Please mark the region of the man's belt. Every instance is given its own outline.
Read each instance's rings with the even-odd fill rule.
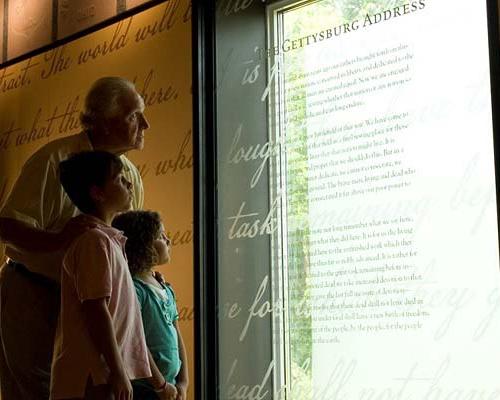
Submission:
[[[59,284],[56,282],[44,276],[30,271],[24,264],[18,263],[10,259],[6,264],[20,274],[32,281],[42,285],[56,289],[59,289]]]

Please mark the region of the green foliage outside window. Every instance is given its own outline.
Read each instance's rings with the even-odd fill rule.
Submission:
[[[288,239],[287,246],[288,261],[284,271],[288,276],[288,293],[289,305],[288,309],[290,350],[291,400],[311,400],[315,397],[312,389],[311,360],[313,341],[309,278],[310,267],[309,254],[309,241],[310,229],[307,224],[300,224],[301,228],[287,232]],[[307,108],[307,86],[293,91],[293,95],[284,98],[286,125],[285,129],[286,141],[286,196],[288,219],[308,221],[309,211],[308,190],[308,160],[307,143],[308,139]],[[380,12],[405,3],[400,0],[323,0],[314,1],[285,13],[283,28],[284,39],[296,39],[342,24],[364,19],[366,15]],[[306,80],[306,51],[302,48],[297,50],[286,52],[283,56],[283,63],[280,67],[280,73],[284,75],[285,92],[294,82]],[[293,119],[289,117],[293,109]]]

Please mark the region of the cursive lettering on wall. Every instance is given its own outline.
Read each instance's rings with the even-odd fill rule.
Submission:
[[[269,380],[274,367],[274,360],[270,362],[264,374],[260,383],[254,385],[248,384],[239,385],[231,384],[230,383],[235,373],[238,362],[238,360],[234,359],[223,387],[224,395],[223,399],[242,400],[263,400],[267,398],[270,399],[269,394],[269,390],[264,390],[268,385]]]
[[[287,398],[317,400],[347,400],[351,399],[366,400],[381,399],[385,398],[398,399],[408,398],[401,394],[407,390],[410,383],[419,383],[432,380],[413,376],[417,366],[412,367],[407,377],[394,379],[399,385],[393,397],[387,397],[383,395],[393,391],[385,389],[380,391],[378,396],[375,396],[376,391],[366,390],[368,388],[361,388],[357,396],[348,391],[349,386],[358,366],[358,362],[354,359],[347,359],[341,358],[334,361],[330,368],[328,377],[324,380],[324,384],[313,388],[299,384],[291,386],[289,384],[275,385],[272,392],[263,389],[269,386],[268,382],[275,365],[275,360],[270,361],[259,384],[245,384],[235,385],[230,382],[235,379],[239,360],[235,358],[230,367],[227,376],[222,384],[222,390],[224,394],[224,399],[243,400],[283,400]],[[312,358],[307,358],[298,368],[306,373],[311,369]],[[439,371],[437,376],[442,376]],[[436,400],[441,397],[437,396]]]
[[[193,165],[193,158],[191,146],[191,141],[192,133],[190,129],[185,135],[176,155],[174,158],[162,160],[157,163],[155,173],[156,176],[168,174],[173,174],[178,171],[182,171],[187,169],[191,169]]]
[[[180,0],[171,0],[166,3],[163,15],[160,19],[153,22],[144,26],[138,28],[135,34],[135,41],[138,42],[142,41],[157,34],[165,31],[169,31],[174,26],[177,19],[176,14],[179,8]]]
[[[8,72],[9,67],[4,68],[0,72],[0,92],[4,93],[10,91],[21,88],[27,86],[31,83],[30,74],[31,70],[39,65],[39,62],[34,62],[31,58],[27,60],[26,65],[23,66],[18,73]]]
[[[59,120],[58,133],[62,135],[70,133],[74,133],[81,128],[79,117],[80,111],[79,102],[81,98],[78,94],[74,99],[66,104],[65,112],[57,115],[58,107],[55,108],[51,117],[47,120],[50,124],[50,120]]]
[[[128,36],[133,17],[128,18],[130,19],[122,20],[117,24],[112,37],[110,41],[106,40],[79,53],[77,64],[80,65],[87,63],[87,62],[112,53],[125,47],[128,43]]]
[[[65,71],[71,66],[72,61],[70,57],[64,54],[65,52],[65,46],[61,46],[54,49],[48,52],[44,56],[44,66],[41,72],[41,78],[46,79],[52,76]]]
[[[147,74],[146,78],[144,80],[142,87],[137,85],[137,75],[132,81],[137,88],[143,99],[146,106],[152,106],[158,104],[162,104],[167,102],[176,100],[179,94],[177,89],[170,85],[166,87],[162,87],[154,86],[152,83],[154,75],[154,69],[150,69]]]
[[[237,13],[243,11],[249,7],[253,2],[253,0],[220,0],[217,5],[217,11],[222,13],[226,16]]]
[[[15,125],[14,121],[12,121],[9,127],[4,131],[0,133],[0,150],[7,150],[10,145],[11,145],[12,141],[11,141],[13,132],[15,134],[21,130],[20,128],[16,128],[14,127]]]
[[[229,240],[246,238],[250,239],[258,236],[269,235],[273,234],[277,230],[278,226],[275,214],[281,199],[278,195],[273,202],[270,209],[264,218],[257,218],[260,214],[256,212],[250,213],[245,213],[246,201],[242,202],[236,215],[234,215],[226,218],[232,222],[228,235]]]
[[[220,318],[234,319],[238,317],[242,310],[238,303],[236,302],[232,303],[226,302],[221,307],[217,306],[217,316]]]
[[[14,130],[12,125],[9,130],[0,135],[0,147],[1,149],[2,138],[6,141],[10,140],[10,135],[13,131],[17,132],[15,143],[16,147],[20,146],[46,138],[50,138],[54,132],[63,135],[70,133],[75,133],[80,129],[79,114],[79,103],[80,97],[78,94],[74,99],[70,100],[64,107],[64,111],[60,112],[61,106],[54,107],[49,113],[50,117],[46,118],[41,117],[44,113],[43,108],[39,107],[30,126],[27,130],[19,128]]]
[[[251,305],[248,310],[248,316],[239,337],[239,341],[242,342],[246,336],[251,323],[254,318],[263,318],[267,315],[274,312],[278,312],[278,313],[282,311],[281,303],[277,302],[273,304],[267,299],[263,300],[264,295],[267,290],[269,279],[267,274],[262,281],[258,289],[254,299]],[[277,309],[274,308],[276,305]]]
[[[39,140],[43,138],[49,138],[52,133],[52,119],[47,125],[43,124],[40,124],[40,119],[42,112],[42,108],[39,108],[35,116],[30,129],[17,135],[16,140],[16,146],[18,146],[33,142]]]
[[[279,153],[281,146],[280,142],[275,143],[271,141],[266,142],[263,144],[258,144],[247,146],[241,146],[239,143],[241,137],[243,126],[241,123],[236,131],[228,153],[228,163],[231,164],[236,165],[242,162],[261,161],[257,169],[253,175],[250,182],[250,187],[254,188],[257,184],[265,168],[270,157],[275,156]]]
[[[192,2],[190,1],[186,2],[188,3],[182,19],[184,23],[189,22],[192,18]]]
[[[193,321],[194,319],[195,312],[193,307],[182,306],[178,308],[179,321],[183,322],[184,321]]]
[[[149,171],[150,170],[147,161],[146,163],[138,164],[135,165],[139,172],[142,179],[143,179],[148,175]]]
[[[193,238],[193,234],[192,229],[187,229],[186,230],[168,231],[166,236],[170,239],[172,247],[173,246],[177,246],[192,243]]]
[[[481,180],[479,178],[483,172],[479,164],[480,156],[477,152],[471,159],[467,165],[455,191],[450,201],[450,207],[452,210],[467,209],[471,210],[475,208],[477,215],[471,228],[471,234],[475,234],[481,225],[487,213],[488,209],[492,210],[495,205],[495,188],[476,183]]]

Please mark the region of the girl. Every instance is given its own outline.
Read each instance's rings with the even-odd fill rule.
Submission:
[[[153,274],[153,267],[170,261],[170,241],[166,235],[159,213],[151,211],[132,211],[121,214],[114,219],[112,225],[123,232],[127,239],[125,247],[127,257],[141,311],[147,345],[158,368],[165,378],[167,390],[175,400],[185,400],[188,383],[188,377],[185,347],[177,321],[178,317],[175,297],[172,287],[168,284],[159,283]],[[141,379],[133,382],[134,398],[144,400],[157,398],[155,391],[147,381]]]

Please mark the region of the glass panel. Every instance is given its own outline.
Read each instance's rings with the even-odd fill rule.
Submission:
[[[500,364],[500,350],[494,343],[500,328],[494,321],[500,287],[491,96],[486,5],[452,1],[346,0],[245,2],[219,1],[216,24],[217,73],[218,245],[221,399],[336,399],[455,398],[481,392],[492,397],[498,390],[494,372]],[[470,374],[470,365],[482,365],[480,374]]]

